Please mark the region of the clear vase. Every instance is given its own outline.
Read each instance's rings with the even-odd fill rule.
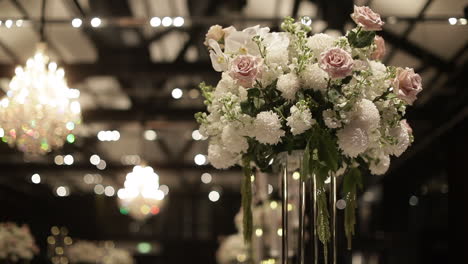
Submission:
[[[278,176],[280,182],[281,212],[281,228],[283,231],[281,238],[281,264],[296,263],[302,264],[305,263],[327,263],[336,264],[336,185],[336,178],[331,174],[330,182],[327,186],[326,190],[317,190],[316,175],[301,175],[302,165],[303,150],[295,150],[291,152],[283,152],[278,155],[274,165],[274,170]],[[324,191],[328,194],[329,202],[328,202],[330,218],[330,240],[327,246],[329,250],[328,257],[324,257],[323,248],[318,238],[317,225],[318,210],[317,196],[320,191]]]

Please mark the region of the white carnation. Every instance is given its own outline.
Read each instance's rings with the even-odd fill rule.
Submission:
[[[410,136],[406,127],[400,125],[398,126],[390,129],[389,134],[391,136],[396,139],[396,143],[391,145],[388,145],[386,149],[387,153],[394,155],[398,157],[407,149],[411,142],[410,141]]]
[[[220,169],[225,169],[230,167],[236,164],[240,159],[240,155],[231,152],[221,145],[217,144],[215,144],[211,142],[208,148],[208,159],[209,161],[215,168]]]
[[[334,46],[335,38],[329,35],[321,33],[312,36],[308,38],[307,42],[307,46],[311,49],[313,53],[315,58],[320,58],[320,54],[326,50]]]
[[[237,129],[230,125],[226,125],[223,129],[221,136],[222,141],[225,148],[229,149],[230,152],[237,153],[243,153],[247,151],[248,147],[248,143],[246,138],[239,133],[241,132],[237,130]]]
[[[293,105],[290,109],[291,115],[286,119],[287,121],[287,125],[291,128],[291,132],[294,136],[295,135],[301,134],[310,128],[315,122],[314,118],[312,120],[312,115],[310,109],[306,108],[305,109],[301,109]]]
[[[338,142],[339,147],[343,152],[346,155],[350,157],[355,157],[363,152],[367,149],[369,142],[368,136],[366,130],[357,124],[359,123],[352,122],[337,132]]]
[[[341,121],[336,118],[335,113],[333,110],[329,109],[322,111],[322,114],[325,124],[328,128],[332,128],[332,129],[336,128],[341,127]]]
[[[311,64],[307,65],[301,73],[302,80],[303,84],[304,82],[305,88],[310,88],[317,91],[322,90],[322,91],[326,89],[328,84],[328,74],[323,70],[319,67],[318,63],[313,63],[315,64]]]
[[[355,121],[359,122],[362,127],[366,129],[366,131],[370,131],[374,130],[379,127],[380,123],[380,115],[378,110],[374,103],[372,101],[365,99],[363,99],[356,104],[356,108],[353,114]]]
[[[369,164],[369,168],[372,174],[377,175],[381,175],[386,173],[389,168],[390,164],[390,159],[389,155],[385,155],[384,153],[380,152],[379,153]]]
[[[281,121],[278,115],[271,111],[264,111],[259,113],[254,121],[254,133],[255,137],[260,143],[267,144],[276,145],[281,139],[281,137],[285,135],[285,131],[281,129]]]
[[[278,79],[277,86],[277,90],[281,91],[282,93],[283,98],[287,99],[288,100],[294,100],[297,92],[300,87],[300,83],[299,79],[296,74],[292,73],[287,73],[289,74],[281,75]]]

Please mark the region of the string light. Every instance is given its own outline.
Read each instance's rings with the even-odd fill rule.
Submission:
[[[78,28],[81,27],[82,23],[82,20],[78,18],[74,18],[72,21],[72,25],[74,28]]]
[[[6,20],[5,23],[5,25],[7,28],[11,28],[13,24],[13,21],[11,20]]]
[[[180,99],[183,95],[183,91],[179,88],[174,88],[171,93],[172,97],[175,99]]]
[[[192,139],[197,141],[202,139],[203,137],[199,131],[200,130],[194,130],[192,133]]]
[[[161,24],[161,19],[158,17],[153,17],[152,19],[151,17],[150,24],[153,27],[159,27]]]
[[[212,175],[208,173],[203,173],[201,176],[201,180],[204,184],[208,184],[211,183],[212,179]]]
[[[39,184],[41,182],[41,178],[39,174],[35,173],[37,174],[33,174],[31,177],[31,181],[35,184]]]
[[[184,25],[184,21],[185,22],[183,17],[175,17],[173,20],[173,25],[176,27],[180,27]]]
[[[100,26],[102,22],[100,18],[96,17],[95,16],[92,20],[91,18],[91,26],[95,28]]]
[[[449,24],[451,25],[455,25],[457,23],[457,19],[454,17],[452,17],[448,19]]]
[[[164,17],[162,20],[161,24],[165,27],[168,27],[172,25],[173,21],[174,20],[170,17]]]
[[[207,164],[206,163],[207,159],[205,155],[201,154],[197,154],[194,158],[194,160],[195,164],[199,165],[199,166]]]
[[[144,138],[149,141],[153,141],[157,139],[157,135],[156,131],[152,130],[146,130],[144,133]]]
[[[10,82],[6,97],[0,100],[0,123],[4,132],[3,141],[7,143],[12,147],[16,145],[21,151],[33,155],[45,154],[54,149],[62,147],[66,139],[70,144],[76,140],[71,132],[81,121],[81,107],[77,100],[79,96],[66,85],[64,69],[58,68],[56,62],[50,62],[45,53],[46,48],[45,43],[40,43],[33,58],[28,59],[25,67],[16,67],[15,75]]]
[[[214,191],[210,191],[210,193],[208,195],[209,200],[213,202],[217,202],[220,198],[220,195],[218,191],[212,190]]]
[[[112,130],[114,131],[99,131],[97,135],[98,139],[98,140],[103,141],[118,141],[120,138],[120,132],[116,130]]]

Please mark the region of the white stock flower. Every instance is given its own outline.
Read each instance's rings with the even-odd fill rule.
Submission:
[[[320,54],[330,48],[334,46],[335,38],[329,35],[321,33],[312,36],[308,38],[307,42],[307,46],[311,49],[313,53],[315,58],[318,59],[320,58]]]
[[[365,99],[363,99],[356,104],[356,108],[353,114],[353,115],[355,122],[359,122],[361,127],[365,128],[368,132],[373,130],[379,127],[380,123],[380,115],[378,110],[374,103],[372,101]]]
[[[318,63],[313,63],[315,64],[311,64],[307,65],[301,73],[301,79],[305,86],[305,88],[309,88],[318,91],[320,90],[323,91],[327,88],[328,80],[328,74],[323,70],[319,67]]]
[[[337,132],[338,142],[339,147],[343,152],[346,155],[350,157],[356,157],[367,149],[369,142],[368,136],[366,130],[360,126],[357,122],[352,122],[344,127]]]
[[[262,73],[260,78],[260,82],[262,83],[263,88],[269,85],[275,81],[280,76],[284,73],[282,67],[275,64],[270,64],[264,67],[263,68]]]
[[[410,141],[410,136],[408,130],[404,125],[403,127],[400,123],[400,125],[396,127],[389,130],[389,135],[395,139],[396,140],[395,144],[388,145],[386,148],[387,153],[394,155],[398,157],[407,149],[411,142]]]
[[[332,129],[341,127],[341,121],[336,118],[334,110],[328,109],[322,112],[323,119],[325,123],[325,124],[328,128],[332,128]]]
[[[266,55],[265,59],[267,64],[274,64],[284,66],[288,66],[289,57],[289,53],[288,49],[290,41],[288,34],[284,32],[278,33],[274,33],[266,34],[264,38],[263,43],[266,47]]]
[[[367,99],[372,100],[381,95],[387,90],[390,85],[390,80],[388,80],[386,70],[386,66],[380,62],[371,60],[369,62],[370,71],[372,74],[370,77],[371,85],[364,87],[363,92]]]
[[[299,79],[295,73],[290,73],[282,75],[278,78],[277,86],[277,90],[281,91],[282,95],[282,97],[288,100],[294,100],[297,92],[298,91],[300,87],[300,83]]]
[[[237,129],[230,125],[226,125],[223,129],[221,136],[222,142],[226,149],[229,149],[230,152],[237,153],[245,153],[247,150],[249,146],[246,138],[240,134],[240,133]]]
[[[311,128],[311,127],[315,122],[314,118],[312,120],[312,115],[310,109],[306,108],[302,109],[294,105],[290,109],[291,115],[285,120],[287,120],[287,124],[291,129],[291,133],[294,135],[302,134],[302,133]]]
[[[260,143],[267,144],[275,145],[281,141],[281,137],[285,135],[285,131],[281,129],[281,121],[278,115],[272,111],[264,111],[259,113],[254,121],[254,133],[255,137]]]
[[[389,168],[390,164],[390,159],[389,155],[387,155],[380,151],[370,162],[369,165],[370,172],[375,175],[382,175],[386,173]]]
[[[221,76],[221,78],[217,85],[215,90],[214,91],[214,97],[219,97],[223,95],[228,92],[234,93],[236,94],[239,86],[236,82],[228,73],[224,72],[223,72]]]
[[[235,165],[240,159],[240,156],[231,152],[221,145],[210,142],[208,149],[208,159],[211,164],[216,168],[219,169],[225,169]]]

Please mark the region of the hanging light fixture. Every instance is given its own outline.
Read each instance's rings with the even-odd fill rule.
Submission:
[[[163,191],[159,189],[159,177],[150,166],[138,166],[140,165],[134,167],[132,172],[128,173],[123,188],[118,191],[120,210],[123,214],[128,214],[137,220],[142,221],[150,217],[159,213],[164,201],[165,195]]]
[[[73,143],[75,138],[72,132],[76,125],[81,122],[81,108],[78,100],[80,91],[67,87],[64,70],[58,67],[56,62],[50,62],[46,52],[46,45],[44,41],[44,24],[45,0],[42,4],[41,28],[40,32],[41,40],[33,57],[28,59],[25,67],[18,66],[15,70],[15,74],[10,83],[6,96],[0,100],[0,130],[3,141],[14,147],[15,145],[23,152],[34,155],[45,154],[54,149],[62,147],[65,141]]]

